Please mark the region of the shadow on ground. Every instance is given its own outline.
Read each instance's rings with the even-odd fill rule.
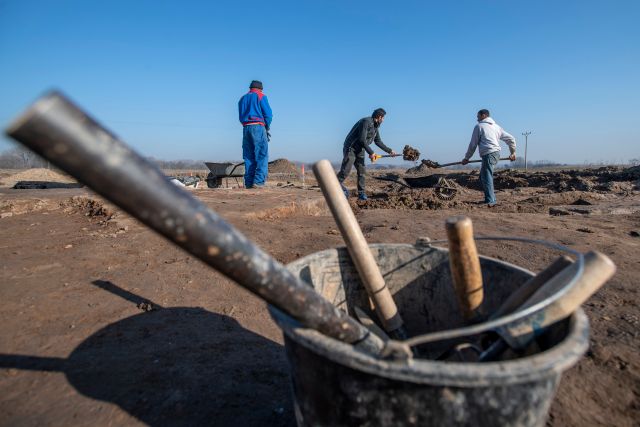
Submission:
[[[94,281],[95,285],[135,303],[144,310],[150,310],[108,325],[82,342],[67,359],[19,355],[0,354],[0,368],[8,368],[64,372],[70,384],[85,396],[114,403],[147,425],[204,425],[287,426],[294,425],[288,368],[282,346],[243,328],[233,318],[197,308],[184,307],[164,308],[128,292],[107,281]]]

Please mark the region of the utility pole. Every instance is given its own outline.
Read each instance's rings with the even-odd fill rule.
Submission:
[[[527,152],[528,140],[528,136],[533,132],[529,131],[525,131],[527,132],[523,132],[522,135],[525,136],[525,157],[524,155],[525,163],[525,171],[527,171]]]

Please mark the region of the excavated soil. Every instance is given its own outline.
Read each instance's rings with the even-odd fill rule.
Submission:
[[[527,173],[510,169],[504,170],[499,170],[494,173],[494,187],[498,190],[525,187],[536,187],[545,188],[553,192],[574,191],[618,192],[640,189],[640,166],[630,168],[614,167],[604,167],[596,169],[572,170],[553,172],[531,172]],[[452,173],[448,175],[466,188],[481,189],[478,171],[471,173]]]
[[[378,194],[370,196],[368,200],[362,201],[355,199],[351,202],[353,208],[364,209],[404,209],[427,210],[435,210],[455,206],[457,202],[448,202],[441,200],[430,190],[425,191],[405,192],[386,194]]]
[[[17,183],[21,181],[52,182],[55,183],[78,183],[75,179],[65,174],[48,169],[42,168],[34,168],[25,170],[6,176],[0,176],[0,187],[12,187]]]
[[[278,159],[268,163],[268,172],[271,174],[290,174],[295,176],[299,175],[299,171],[295,164],[286,159]]]
[[[403,149],[403,159],[406,161],[417,161],[420,157],[420,152],[416,149],[408,145],[404,145],[406,146]]]
[[[0,425],[38,426],[43,425],[193,425],[294,426],[295,421],[290,379],[282,335],[268,314],[264,302],[160,237],[85,188],[36,190],[1,189],[0,194],[0,421]],[[637,426],[640,418],[640,289],[640,215],[639,168],[605,168],[588,170],[539,172],[500,171],[496,176],[511,183],[497,189],[498,206],[492,209],[477,203],[483,196],[472,184],[478,173],[444,173],[458,183],[459,193],[451,203],[434,198],[432,189],[413,190],[367,177],[368,202],[350,201],[368,243],[414,243],[420,236],[446,240],[445,220],[457,214],[470,216],[476,235],[525,237],[559,243],[580,251],[598,250],[612,258],[618,269],[614,277],[583,306],[590,320],[590,349],[577,365],[564,372],[546,424],[551,427]],[[283,264],[344,243],[317,187],[270,186],[260,190],[196,189],[192,193]],[[560,254],[551,248],[506,241],[477,241],[480,254],[500,259],[539,272]],[[586,184],[583,188],[567,184],[573,179]],[[354,174],[345,183],[355,189]]]
[[[410,168],[406,170],[406,174],[411,175],[428,175],[433,173],[435,169],[431,168],[430,168],[426,165],[422,163],[420,163],[420,164],[414,167]]]
[[[537,196],[520,198],[516,192],[508,207],[499,207],[499,209],[520,212],[542,212],[549,206],[579,204],[576,199],[582,197],[585,204],[592,199],[600,199],[606,195],[629,195],[640,189],[640,167],[623,168],[619,167],[605,167],[597,169],[573,170],[554,172],[532,172],[528,173],[512,170],[499,170],[494,175],[494,187],[497,192],[516,190],[520,192],[524,189],[531,189]],[[481,191],[481,187],[478,171],[442,173],[442,169],[438,173],[422,164],[416,167],[408,169],[404,174],[390,173],[377,173],[372,176],[379,178],[372,180],[370,201],[356,203],[359,208],[368,209],[440,209],[454,207],[469,209],[478,204],[478,200],[468,200],[469,190]],[[433,190],[439,177],[444,177],[459,191],[452,201],[444,201],[437,198]],[[406,185],[399,183],[388,182],[398,180]],[[413,188],[406,188],[407,183]]]

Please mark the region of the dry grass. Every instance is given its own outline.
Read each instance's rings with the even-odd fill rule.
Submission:
[[[256,212],[246,215],[250,218],[266,221],[272,221],[294,216],[312,216],[331,215],[324,200],[312,200],[314,201],[292,202],[288,205]]]

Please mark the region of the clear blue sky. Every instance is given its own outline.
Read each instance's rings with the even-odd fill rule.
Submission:
[[[166,159],[228,160],[241,158],[241,128],[237,120],[237,101],[253,78],[262,80],[274,112],[270,156],[310,162],[322,158],[339,160],[344,137],[355,122],[380,106],[389,112],[381,129],[382,140],[398,152],[406,143],[420,149],[424,157],[442,162],[459,160],[465,152],[478,108],[489,108],[497,122],[518,139],[520,156],[524,153],[523,131],[530,130],[528,159],[581,163],[585,161],[626,161],[640,155],[640,1],[343,1],[238,2],[234,1],[57,1],[0,0],[0,123],[3,127],[43,91],[54,87],[62,90],[143,155]],[[0,150],[12,147],[7,138],[1,137]]]

